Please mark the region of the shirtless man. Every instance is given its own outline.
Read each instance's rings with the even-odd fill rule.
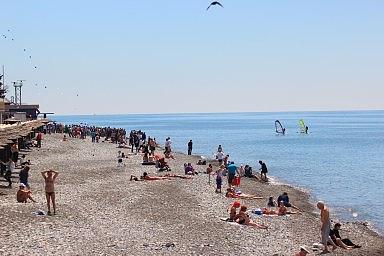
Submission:
[[[56,214],[55,194],[54,189],[54,183],[59,173],[55,171],[51,170],[47,171],[45,171],[41,173],[45,181],[45,187],[47,203],[48,210],[47,214],[50,215],[51,215],[51,210],[50,203],[52,200],[53,210],[53,214]]]
[[[329,209],[325,206],[324,202],[320,201],[317,203],[317,207],[321,212],[320,211],[321,221],[321,235],[322,243],[324,247],[323,253],[329,253],[328,247],[327,245],[328,243],[332,245],[333,246],[332,250],[335,250],[337,247],[330,237],[331,224],[330,217]]]

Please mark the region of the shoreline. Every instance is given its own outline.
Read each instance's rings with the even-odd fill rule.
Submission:
[[[263,196],[263,200],[237,200],[251,209],[265,204],[269,195],[277,196],[283,191],[287,191],[292,202],[305,211],[302,215],[295,215],[279,217],[268,217],[252,215],[252,218],[269,226],[269,230],[262,230],[241,226],[233,226],[219,219],[227,216],[226,208],[235,200],[214,192],[214,184],[208,185],[208,175],[200,173],[191,180],[174,179],[169,181],[129,182],[130,175],[141,175],[145,170],[152,175],[162,175],[166,173],[158,173],[154,167],[141,165],[142,155],[129,155],[124,161],[126,165],[122,170],[116,166],[117,150],[129,151],[107,142],[96,144],[87,139],[83,140],[70,138],[67,142],[61,141],[62,134],[46,135],[41,149],[35,149],[27,155],[33,162],[30,182],[34,196],[38,203],[19,204],[15,202],[15,188],[8,190],[0,189],[5,195],[0,196],[0,207],[3,223],[0,234],[4,241],[0,246],[0,251],[6,255],[74,255],[78,254],[87,255],[103,254],[114,255],[232,255],[240,252],[244,255],[274,255],[291,255],[302,245],[310,246],[319,240],[319,220],[312,204],[308,201],[309,195],[286,185],[273,185],[242,179],[241,190],[247,193]],[[381,255],[384,251],[383,238],[363,227],[353,224],[343,222],[342,236],[349,237],[364,248],[350,251],[338,250],[331,255]],[[39,209],[46,210],[42,179],[40,172],[49,168],[59,170],[57,189],[58,215],[52,217],[46,216],[35,216],[30,213]],[[184,162],[196,163],[200,157],[175,153],[175,160],[167,160],[174,174],[183,174],[182,166]],[[207,166],[195,165],[198,172],[204,172]],[[23,244],[23,252],[13,244]],[[172,243],[175,245],[167,248],[166,243]],[[27,230],[20,234],[19,229]]]
[[[306,194],[308,197],[307,199],[309,204],[313,206],[320,200],[315,196],[311,188],[306,186],[302,186],[298,184],[292,184],[287,181],[284,181],[278,177],[269,175],[268,178],[269,179],[268,183],[273,186],[277,186],[288,187],[293,190]],[[383,238],[384,238],[384,230],[382,231],[377,227],[376,227],[374,223],[368,220],[349,220],[344,216],[335,213],[333,210],[334,209],[325,202],[327,206],[331,211],[338,221],[334,221],[337,222],[350,223],[361,226],[368,229],[370,231]],[[207,161],[207,165],[210,163],[216,163],[216,160],[208,156],[200,154],[191,154],[198,159],[204,157]],[[256,167],[253,166],[251,167],[258,171],[253,171],[254,175],[256,173],[259,178],[260,174]],[[175,153],[185,155],[187,156],[187,154],[181,151],[177,150],[173,152]],[[314,207],[313,212],[315,213],[317,209]],[[342,208],[346,210],[348,208]],[[164,149],[161,147],[162,151]],[[236,160],[232,160],[236,162]],[[269,180],[272,179],[272,181]],[[248,178],[243,178],[246,179]]]

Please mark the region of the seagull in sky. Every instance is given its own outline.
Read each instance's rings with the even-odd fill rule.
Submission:
[[[215,1],[213,2],[208,6],[207,11],[211,6],[215,5],[218,5],[222,7],[224,6],[220,3],[221,2]]]

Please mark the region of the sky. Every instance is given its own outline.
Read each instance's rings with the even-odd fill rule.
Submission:
[[[40,103],[40,111],[61,114],[105,114],[160,113],[239,112],[349,110],[384,109],[384,1],[378,0],[271,0],[265,1],[245,0],[241,1],[225,0],[220,1],[224,7],[214,6],[206,10],[211,1],[203,0],[182,1],[178,0],[135,0],[93,1],[1,0],[0,32],[0,46],[0,64],[5,66],[8,89],[7,99],[14,95],[13,81],[24,80],[22,103]]]

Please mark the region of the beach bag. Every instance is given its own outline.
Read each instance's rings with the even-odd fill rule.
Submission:
[[[240,178],[241,177],[237,176],[233,179],[232,185],[235,186],[239,186],[240,184]]]

